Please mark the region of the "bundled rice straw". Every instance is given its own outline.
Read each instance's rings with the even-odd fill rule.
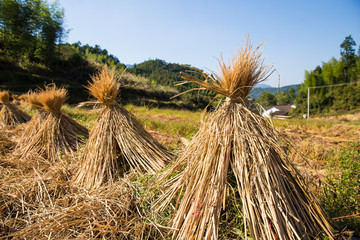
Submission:
[[[60,159],[59,158],[62,153],[66,154],[73,153],[84,141],[88,136],[88,130],[71,118],[60,111],[61,107],[65,101],[67,96],[67,91],[62,88],[57,88],[53,85],[47,87],[43,90],[36,93],[29,94],[27,99],[29,104],[38,111],[30,122],[19,142],[16,150],[16,154],[20,154],[21,157],[25,157],[32,153],[35,153],[45,158],[52,160]]]
[[[0,91],[0,109],[1,107],[0,114],[0,127],[4,127],[8,125],[17,125],[23,123],[25,123],[30,120],[31,117],[27,114],[21,110],[17,108],[14,104],[10,103],[9,91]]]
[[[101,72],[92,77],[92,81],[88,88],[90,92],[98,101],[89,103],[103,105],[97,121],[91,130],[89,139],[85,147],[81,160],[81,165],[74,179],[74,183],[87,188],[99,187],[104,182],[112,182],[124,172],[128,166],[132,169],[138,172],[149,172],[153,173],[164,167],[164,161],[170,161],[172,155],[160,145],[141,125],[134,117],[131,113],[115,102],[119,89],[119,83],[115,80],[114,71],[110,71],[105,67]]]
[[[38,101],[39,96],[39,92],[34,92],[30,91],[27,95],[23,97],[26,104],[32,108],[37,110],[35,114],[33,115],[31,119],[26,125],[24,129],[23,133],[18,140],[18,143],[22,145],[20,146],[26,146],[29,142],[33,141],[32,140],[39,131],[44,121],[48,115],[47,111],[42,110],[42,104]]]
[[[173,232],[173,239],[217,239],[221,204],[225,197],[225,186],[227,182],[228,172],[232,170],[235,175],[243,207],[243,212],[246,224],[253,239],[314,239],[319,236],[327,235],[332,238],[332,229],[299,173],[289,161],[288,157],[278,142],[276,132],[270,122],[247,108],[246,103],[247,96],[254,85],[266,79],[271,73],[271,69],[263,65],[258,47],[254,50],[247,40],[241,52],[234,57],[231,65],[227,66],[222,59],[220,63],[222,76],[213,73],[215,77],[202,72],[206,80],[202,81],[186,73],[182,73],[183,78],[187,81],[196,83],[205,89],[218,93],[227,97],[226,102],[210,115],[174,165],[165,175],[161,181],[166,177],[176,175],[166,182],[167,189],[154,205],[159,210],[164,209],[172,200],[177,198],[175,213],[172,220],[172,227],[179,230]]]

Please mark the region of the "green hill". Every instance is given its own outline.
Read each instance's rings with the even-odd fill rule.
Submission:
[[[67,43],[56,46],[56,57],[52,63],[48,65],[42,62],[25,60],[17,61],[0,51],[0,89],[6,89],[16,94],[22,94],[50,83],[54,83],[59,86],[63,86],[67,88],[69,92],[69,103],[76,103],[87,100],[89,96],[85,87],[91,76],[95,73],[104,65],[115,68],[121,84],[120,98],[122,103],[127,104],[142,105],[162,107],[196,109],[205,107],[211,100],[211,96],[192,94],[187,94],[171,101],[171,97],[181,92],[196,87],[190,84],[179,86],[174,86],[181,80],[180,71],[186,71],[187,67],[182,66],[178,64],[169,64],[161,60],[150,60],[134,66],[133,68],[125,70],[126,66],[119,61],[118,58],[108,53],[107,49],[102,49],[97,45],[94,47],[78,43],[70,44]]]
[[[265,92],[269,92],[273,94],[274,95],[278,92],[278,88],[272,87],[263,87],[259,88],[255,87],[251,92],[249,95],[251,97],[255,99],[258,99],[264,91]],[[294,88],[297,92],[300,85],[301,84],[294,84],[296,85],[291,85],[280,87],[279,92],[287,92],[290,88]]]

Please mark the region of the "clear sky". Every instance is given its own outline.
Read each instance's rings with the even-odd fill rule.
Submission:
[[[340,45],[347,35],[351,35],[357,44],[356,51],[358,51],[360,40],[360,0],[237,0],[59,0],[59,5],[65,9],[65,27],[71,31],[65,41],[72,43],[79,41],[83,44],[98,45],[117,57],[122,63],[129,64],[139,63],[151,59],[161,59],[171,63],[190,64],[201,69],[219,71],[217,59],[222,54],[225,60],[230,60],[236,51],[242,47],[247,33],[255,46],[267,39],[262,48],[265,63],[273,65],[280,72],[281,86],[303,83],[305,70],[312,70],[319,65],[333,57],[339,58],[340,50]],[[277,87],[277,75],[273,74],[265,83]]]

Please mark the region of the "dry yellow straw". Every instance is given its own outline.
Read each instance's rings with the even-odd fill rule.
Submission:
[[[125,172],[131,169],[139,173],[149,172],[154,173],[160,170],[164,167],[164,163],[171,160],[172,155],[157,142],[140,124],[131,113],[115,102],[119,89],[119,84],[116,80],[114,70],[110,71],[106,66],[97,75],[93,76],[88,88],[90,92],[98,101],[83,103],[86,104],[99,104],[103,105],[98,118],[91,131],[89,139],[81,157],[81,164],[73,180],[75,184],[88,188],[96,188],[106,182],[113,182]]]
[[[42,90],[30,94],[27,98],[28,103],[38,111],[28,125],[16,148],[15,154],[19,154],[21,157],[25,157],[32,153],[34,153],[50,160],[56,160],[60,159],[61,154],[67,154],[72,153],[80,147],[88,136],[88,130],[71,118],[60,111],[61,107],[64,103],[67,97],[67,93],[66,89],[58,88],[54,85],[51,85]]]
[[[271,68],[264,66],[258,47],[254,49],[246,40],[245,45],[239,53],[235,55],[230,65],[225,64],[223,60],[220,61],[221,75],[201,73],[205,77],[205,81],[200,80],[186,73],[181,74],[186,81],[197,83],[202,87],[227,97],[225,103],[208,116],[207,120],[203,123],[199,131],[173,166],[160,179],[160,183],[172,176],[164,185],[166,190],[153,207],[159,211],[176,199],[175,210],[171,227],[178,230],[173,232],[173,239],[217,239],[221,204],[224,198],[228,172],[232,170],[236,178],[243,207],[243,213],[246,225],[253,239],[313,239],[326,235],[332,238],[332,229],[318,204],[298,172],[290,162],[288,157],[278,142],[277,133],[270,122],[247,108],[246,103],[247,96],[254,85],[266,79],[271,73]]]
[[[30,120],[31,117],[27,114],[18,108],[14,105],[10,103],[10,99],[9,92],[7,91],[0,91],[0,109],[1,107],[0,114],[0,126],[1,128],[9,125],[17,125],[23,123],[25,123]]]

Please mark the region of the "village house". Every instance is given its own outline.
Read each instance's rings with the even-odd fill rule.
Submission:
[[[272,106],[268,108],[263,111],[262,116],[266,117],[283,118],[289,118],[288,114],[292,108],[296,108],[296,107],[293,103],[289,103],[291,104],[285,105]]]

